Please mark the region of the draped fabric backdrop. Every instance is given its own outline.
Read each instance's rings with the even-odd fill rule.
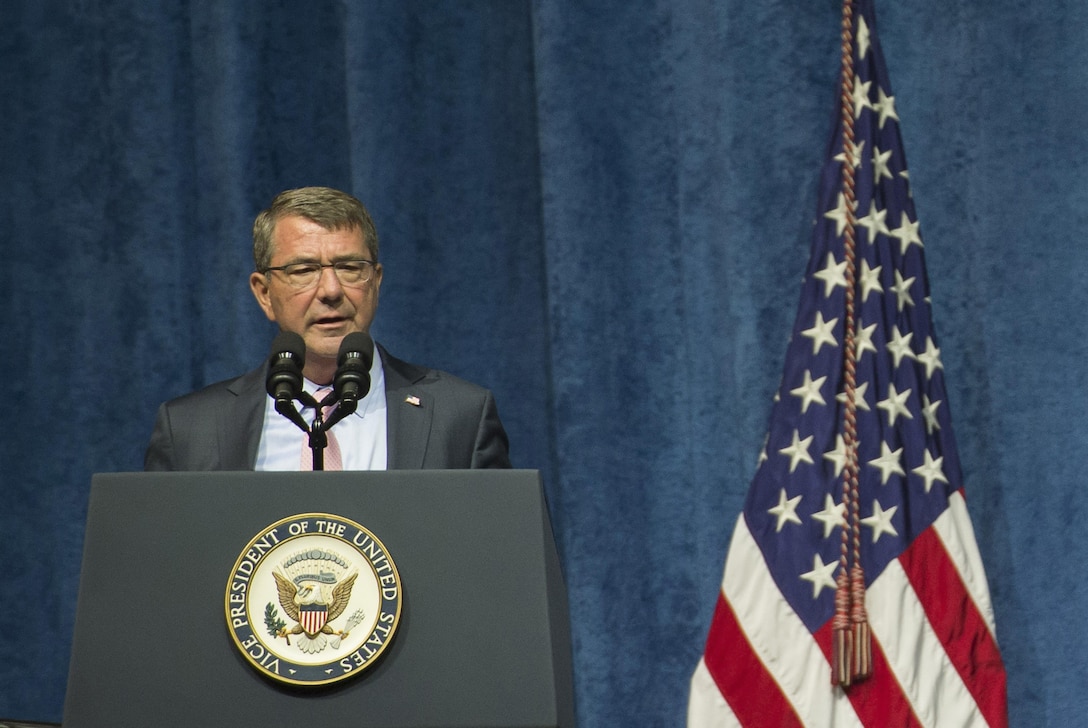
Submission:
[[[0,440],[0,717],[57,721],[62,712],[90,477],[94,472],[138,470],[158,402],[253,367],[265,354],[273,332],[246,290],[251,219],[280,189],[317,183],[349,189],[368,205],[378,225],[386,274],[375,337],[398,356],[449,370],[493,389],[512,441],[514,466],[542,470],[569,591],[578,717],[582,726],[679,726],[716,597],[727,542],[757,462],[807,259],[819,166],[833,126],[838,60],[839,0],[598,0],[594,2],[297,2],[83,0],[0,3],[0,322],[0,369],[9,415]],[[930,269],[934,311],[970,508],[993,596],[1014,725],[1076,725],[1088,711],[1083,679],[1088,652],[1086,583],[1088,310],[1088,159],[1083,122],[1088,106],[1088,1],[889,0],[876,3]],[[118,634],[156,651],[157,635]]]

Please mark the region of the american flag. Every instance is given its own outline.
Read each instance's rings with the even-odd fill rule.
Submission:
[[[859,544],[872,653],[872,674],[845,687],[831,684],[832,626],[844,528],[844,333],[850,322],[845,303],[847,203],[843,180],[843,119],[839,123],[823,168],[811,257],[763,452],[728,551],[722,583],[704,654],[691,680],[688,726],[944,726],[1007,725],[1006,676],[998,648],[988,586],[965,504],[962,475],[952,430],[939,343],[933,324],[923,245],[911,194],[895,102],[880,49],[871,0],[857,0],[850,15],[853,91],[843,97],[846,117],[853,113],[856,258],[854,279]]]

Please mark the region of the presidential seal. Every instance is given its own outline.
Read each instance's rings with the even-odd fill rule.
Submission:
[[[307,513],[286,518],[266,528],[251,540],[237,560],[228,581],[225,599],[226,620],[236,646],[255,669],[277,681],[299,685],[324,685],[359,674],[372,665],[388,646],[398,626],[402,601],[402,587],[397,569],[383,544],[369,530],[349,519],[325,513]]]

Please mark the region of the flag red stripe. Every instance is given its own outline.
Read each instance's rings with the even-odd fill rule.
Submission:
[[[736,717],[743,725],[788,727],[803,725],[777,683],[768,672],[741,629],[733,609],[720,591],[711,625],[704,657],[708,670]]]
[[[876,728],[893,727],[913,728],[921,725],[914,714],[909,701],[898,683],[879,643],[874,637],[872,641],[872,675],[848,688],[846,693],[863,725]],[[828,660],[828,680],[830,689],[830,668],[832,645],[832,621],[828,620],[813,636]]]
[[[925,529],[900,556],[899,560],[924,609],[930,624],[983,716],[991,726],[1007,726],[1006,675],[998,648],[982,616],[963,583],[959,573],[934,529]]]

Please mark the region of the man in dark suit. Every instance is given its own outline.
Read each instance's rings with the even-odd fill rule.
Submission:
[[[368,332],[376,312],[382,275],[376,230],[366,209],[354,197],[330,188],[313,187],[283,192],[254,220],[254,270],[249,279],[251,290],[266,316],[283,330],[299,334],[305,343],[304,388],[313,395],[333,382],[341,339],[351,332]],[[489,391],[449,374],[398,360],[378,345],[370,371],[371,387],[355,412],[331,428],[343,469],[390,469],[510,467],[507,438]],[[307,468],[308,450],[302,430],[275,411],[265,387],[268,362],[247,374],[170,401],[160,407],[145,459],[145,470],[295,470]],[[303,411],[310,422],[315,413]]]

